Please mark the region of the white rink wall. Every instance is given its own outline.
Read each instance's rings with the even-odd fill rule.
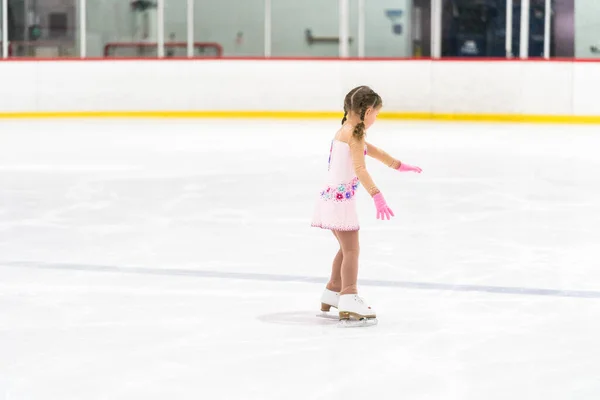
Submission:
[[[0,62],[3,94],[0,98],[0,114],[104,112],[229,112],[300,112],[313,113],[340,112],[345,93],[353,87],[362,84],[370,85],[382,95],[388,116],[442,117],[495,115],[500,118],[513,116],[562,117],[600,117],[600,102],[596,101],[600,88],[600,63],[593,62],[493,61],[365,60],[277,60],[221,59],[217,60],[108,60],[12,61]]]

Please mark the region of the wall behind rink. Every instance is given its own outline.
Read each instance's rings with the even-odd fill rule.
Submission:
[[[230,118],[241,117],[286,118],[340,118],[344,96],[353,87],[364,84],[371,86],[382,95],[385,108],[380,117],[390,119],[418,119],[600,123],[600,63],[569,61],[517,61],[343,60],[275,60],[221,59],[215,60],[81,60],[8,61],[0,62],[2,94],[0,98],[0,117],[8,118],[105,117],[211,117]]]

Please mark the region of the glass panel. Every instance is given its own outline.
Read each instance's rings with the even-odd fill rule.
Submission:
[[[442,33],[442,55],[446,57],[506,57],[505,39],[506,35],[507,0],[443,0]],[[572,57],[574,53],[574,0],[552,0],[550,43],[550,57]],[[545,0],[530,0],[529,11],[529,26],[528,57],[535,58],[544,56],[545,4]],[[520,57],[521,0],[513,0],[512,11],[512,57]],[[600,13],[600,4],[582,2],[581,4],[595,4],[589,7],[586,5],[581,16],[581,21],[588,20],[580,25],[582,32],[587,28],[593,38],[595,31],[594,24],[589,18]],[[585,45],[581,49],[583,54]]]
[[[412,56],[412,20],[411,22],[413,1],[411,0],[389,0],[369,1],[367,0],[365,6],[365,22],[366,26],[365,41],[365,53],[366,57],[408,57]]]
[[[0,57],[1,59],[3,55],[2,52],[2,44],[5,39],[3,36],[3,21],[2,17],[3,13],[3,8],[0,2]]]
[[[431,57],[431,0],[413,0],[410,9],[411,13],[410,20],[410,42],[408,47],[410,50],[412,57]],[[407,31],[406,35],[409,35]]]
[[[272,0],[272,42],[273,56],[308,57],[339,57],[339,0]],[[350,55],[356,55],[356,23],[352,23],[350,33],[352,40],[350,48]],[[356,6],[351,1],[350,14],[354,21],[356,20]]]
[[[383,0],[375,2],[365,1],[365,23],[366,27],[365,40],[365,56],[379,58],[430,57],[431,53],[431,0]]]
[[[214,43],[204,48],[211,52],[215,50],[215,45],[222,46],[224,56],[249,56],[260,57],[264,56],[264,26],[265,22],[264,13],[264,0],[196,0],[194,10],[194,38],[197,43]],[[274,4],[283,1],[291,4],[292,0],[272,0]]]
[[[530,6],[529,33],[529,57],[544,57],[544,42],[545,20],[545,0],[531,0]]]
[[[506,25],[506,0],[442,0],[442,57],[506,57],[505,45]],[[513,54],[518,54],[520,10],[520,0],[514,0],[513,10]]]
[[[86,40],[88,57],[105,57],[105,50],[110,51],[110,46],[119,43],[127,43],[135,41],[134,27],[136,19],[136,13],[132,11],[132,7],[129,2],[117,0],[87,0],[86,12],[87,35]]]
[[[165,53],[165,57],[187,57],[187,0],[165,0],[165,25],[164,29]]]
[[[24,2],[21,0],[18,1],[14,0],[10,0],[7,5],[8,7],[8,13],[7,17],[8,21],[8,32],[9,48],[8,52],[10,57],[13,52],[13,44],[10,42],[19,41],[24,41],[25,33],[24,20],[25,22],[24,13]],[[2,14],[2,7],[0,7],[0,17]],[[2,24],[0,19],[0,28]]]
[[[155,1],[139,0],[129,2],[118,0],[88,0],[87,27],[87,35],[88,57],[134,58],[158,58],[158,48],[157,9]],[[187,0],[166,0],[164,13],[165,17],[164,31],[165,37],[165,57],[187,57]],[[220,55],[218,46],[195,43],[194,48],[194,56],[198,57],[209,56],[214,57]],[[201,6],[204,0],[196,0],[196,7]]]
[[[53,2],[29,0],[10,0],[10,11],[9,16],[14,22],[14,36],[11,41],[11,56],[16,57],[37,57],[44,58],[75,57],[79,56],[78,35],[77,27],[78,23],[77,0],[64,0],[60,2]]]
[[[155,1],[139,0],[130,1],[112,0],[88,0],[87,9],[87,49],[89,57],[119,57],[132,58],[157,57],[157,7]]]
[[[551,31],[551,55],[564,58],[571,58],[575,56],[575,0],[553,0],[552,6]],[[598,8],[590,14],[582,15],[585,18],[590,15],[594,17],[600,15],[600,4],[597,2],[589,2]],[[597,42],[597,29],[594,29],[594,38],[592,42]],[[597,57],[600,56],[600,50],[593,56]],[[591,51],[591,46],[588,44],[587,48]],[[596,45],[600,47],[600,40]],[[589,57],[592,55],[584,55],[584,57]],[[583,31],[581,37],[585,37]],[[577,1],[578,6],[581,0]],[[600,23],[600,18],[596,25]],[[587,42],[584,39],[583,43]],[[578,38],[580,37],[578,32]]]
[[[550,57],[572,57],[574,53],[574,25],[573,20],[574,8],[574,4],[573,0],[562,0],[559,2],[552,0],[551,4],[551,8],[550,53]],[[545,36],[544,38],[546,10],[545,0],[530,0],[529,17],[529,26],[528,57],[533,58],[539,58],[544,56]],[[513,0],[514,4],[513,9],[513,54],[516,58],[520,56],[520,44],[521,0]],[[557,25],[555,21],[561,21],[561,25]],[[560,43],[560,47],[557,47],[557,43]],[[559,3],[560,7],[556,7]]]
[[[349,57],[358,57],[358,44],[359,46],[358,40],[359,18],[359,4],[358,0],[349,0]],[[337,34],[339,37],[339,0],[332,0],[338,3],[336,23]],[[339,54],[339,48],[338,51],[337,57]]]

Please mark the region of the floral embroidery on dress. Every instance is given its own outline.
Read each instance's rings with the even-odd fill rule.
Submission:
[[[325,200],[329,200],[340,201],[349,200],[353,198],[358,187],[359,183],[358,177],[355,177],[352,181],[346,184],[341,184],[336,187],[329,186],[322,191],[321,192],[321,198]]]

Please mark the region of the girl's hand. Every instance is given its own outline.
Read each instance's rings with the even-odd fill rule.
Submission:
[[[398,171],[403,172],[408,172],[406,171],[421,173],[422,171],[422,169],[420,167],[414,166],[401,162],[399,167],[397,169]]]
[[[389,208],[386,202],[381,193],[377,193],[373,198],[377,212],[377,219],[381,219],[382,220],[385,218],[390,219],[390,216],[394,216],[394,215],[393,211]]]

